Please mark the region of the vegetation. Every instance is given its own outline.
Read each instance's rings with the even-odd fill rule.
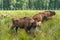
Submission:
[[[5,10],[14,10],[12,9],[18,10],[16,9],[23,10],[28,10],[29,9],[34,10],[38,10],[45,9],[43,10],[49,9],[53,10],[56,9],[60,9],[60,0],[0,0],[0,4],[1,8],[0,6],[1,10],[3,8]]]
[[[34,11],[32,10],[32,11],[31,10],[30,11],[29,10],[27,11],[26,10],[24,11],[24,10],[20,11],[18,9],[17,11],[0,11],[0,15],[2,14],[7,14],[8,16],[4,18],[0,16],[0,40],[34,40],[35,39],[35,40],[60,40],[60,10],[58,11],[56,10],[56,14],[55,17],[53,19],[51,19],[52,20],[46,21],[43,23],[42,26],[39,28],[40,32],[36,32],[36,37],[34,38],[31,33],[31,35],[26,34],[25,31],[23,29],[20,29],[18,30],[18,34],[15,34],[15,32],[10,32],[10,28],[12,24],[11,20],[13,17],[19,17],[20,18],[20,17],[28,16],[31,17],[37,13],[40,12],[36,10]],[[41,10],[40,11],[41,11]]]

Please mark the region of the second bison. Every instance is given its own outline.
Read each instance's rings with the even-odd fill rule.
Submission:
[[[51,11],[47,10],[49,11],[40,12],[32,17],[35,21],[39,22],[39,21],[43,22],[45,20],[51,19],[53,15],[54,16],[56,14],[55,11]]]

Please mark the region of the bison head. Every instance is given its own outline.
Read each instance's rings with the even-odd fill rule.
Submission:
[[[47,10],[49,11],[44,11],[43,15],[44,13],[45,17],[46,20],[53,18],[54,15],[56,15],[56,12],[55,11],[51,11]]]

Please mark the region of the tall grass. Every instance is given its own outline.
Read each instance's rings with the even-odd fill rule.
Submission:
[[[27,16],[31,17],[40,11],[38,10],[39,11],[34,10],[36,11],[0,11],[0,15],[2,14],[6,14],[9,15],[5,18],[3,18],[0,16],[0,40],[60,40],[60,11],[56,11],[56,14],[54,18],[50,20],[44,22],[40,28],[39,30],[42,32],[37,32],[36,35],[35,39],[34,37],[31,36],[33,35],[30,35],[26,34],[24,30],[23,29],[19,29],[18,32],[17,36],[15,33],[9,33],[9,30],[12,24],[11,20],[13,17],[17,17],[21,18]]]

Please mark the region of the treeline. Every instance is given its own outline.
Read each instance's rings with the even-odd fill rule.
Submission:
[[[39,10],[44,9],[42,10],[47,9],[55,9],[53,10],[58,9],[60,8],[60,0],[0,0],[0,9],[7,10],[15,10],[13,9],[18,10],[16,9],[21,10]]]

